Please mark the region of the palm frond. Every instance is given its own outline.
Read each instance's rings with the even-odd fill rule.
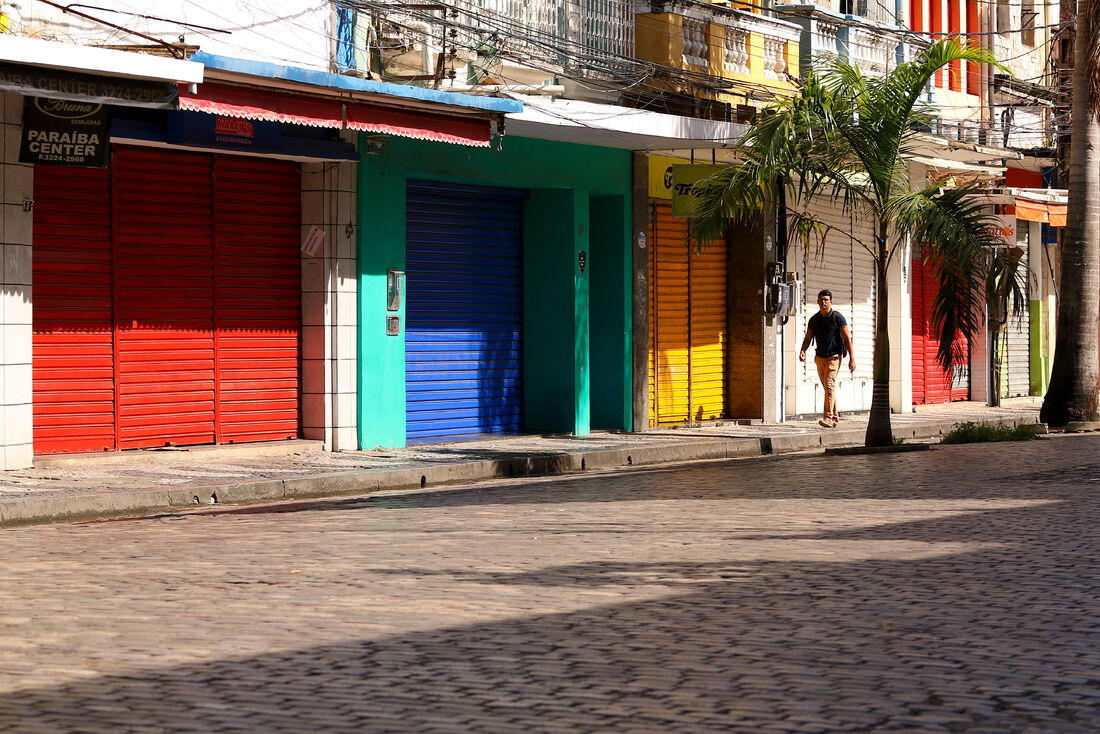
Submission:
[[[1027,282],[1030,276],[1030,269],[1022,259],[1024,251],[1017,246],[999,248],[991,255],[986,277],[986,300],[991,312],[996,312],[997,320],[1005,322],[1014,319],[1019,319],[1026,310],[1027,298]]]
[[[911,194],[898,201],[895,210],[897,227],[910,232],[913,244],[922,249],[924,260],[933,264],[938,280],[938,288],[933,303],[933,322],[938,338],[937,359],[948,371],[963,362],[965,354],[956,336],[962,334],[969,338],[978,331],[984,321],[983,309],[993,271],[992,256],[1005,244],[997,229],[999,219],[986,211],[982,201],[974,196],[977,190],[974,186],[949,189],[934,186]]]
[[[805,78],[798,95],[770,107],[738,143],[739,164],[715,174],[696,203],[694,237],[698,243],[721,235],[729,219],[751,217],[774,202],[782,185],[794,210],[807,213],[819,201],[839,202],[846,211],[872,216],[879,223],[889,223],[895,232],[910,232],[913,239],[937,265],[941,285],[932,310],[940,337],[938,359],[949,369],[963,359],[955,334],[973,335],[980,326],[992,249],[1003,243],[995,236],[995,221],[972,196],[971,188],[912,191],[905,154],[913,145],[915,135],[927,128],[933,110],[922,98],[936,71],[955,61],[987,63],[1007,72],[985,49],[948,38],[932,44],[912,62],[903,63],[882,77],[867,77],[845,58],[822,62]],[[896,250],[888,239],[884,245],[886,266]]]
[[[929,107],[920,100],[928,82],[939,68],[955,60],[997,64],[986,50],[949,39],[935,43],[914,61],[901,64],[884,77],[865,77],[856,66],[841,58],[822,62],[805,78],[798,95],[770,106],[739,142],[737,152],[742,162],[713,176],[705,188],[707,193],[695,202],[697,241],[721,236],[728,218],[750,216],[776,199],[777,185],[785,185],[794,201],[807,202],[819,197],[842,202],[845,208],[861,204],[881,213],[894,196],[908,189],[907,168],[901,153],[912,135],[928,125]]]

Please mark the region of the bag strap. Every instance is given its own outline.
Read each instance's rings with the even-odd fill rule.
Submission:
[[[838,316],[839,316],[838,312],[834,309],[831,310],[832,318],[836,332],[836,336],[840,343],[840,351],[839,355],[843,363],[844,354],[846,347],[843,340],[843,335],[841,331],[842,328],[839,324]]]

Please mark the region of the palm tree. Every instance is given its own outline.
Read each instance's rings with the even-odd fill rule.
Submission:
[[[798,95],[779,102],[761,115],[738,144],[739,163],[714,174],[695,203],[694,238],[699,244],[721,236],[728,220],[758,217],[784,188],[788,209],[803,240],[813,229],[823,233],[826,225],[813,215],[814,201],[829,200],[860,217],[870,217],[875,224],[875,241],[865,242],[844,232],[874,256],[876,272],[872,403],[865,441],[869,447],[893,444],[889,407],[888,272],[892,259],[909,239],[936,262],[940,286],[932,311],[939,335],[938,360],[949,371],[964,358],[956,333],[973,334],[981,324],[983,299],[991,278],[991,249],[1003,246],[991,214],[986,214],[971,185],[950,189],[938,183],[913,189],[907,156],[916,136],[929,129],[934,110],[920,99],[934,73],[954,60],[989,63],[1003,69],[985,50],[950,39],[935,43],[911,62],[903,63],[882,77],[865,77],[855,66],[843,60],[819,63],[805,79]]]
[[[1100,156],[1100,124],[1098,117],[1100,98],[1100,1],[1080,0],[1074,46],[1072,90],[1069,201],[1067,221],[1061,244],[1061,273],[1055,351],[1050,382],[1040,413],[1040,419],[1050,425],[1063,426],[1072,421],[1096,421],[1100,357],[1098,353],[1098,319],[1100,315]]]

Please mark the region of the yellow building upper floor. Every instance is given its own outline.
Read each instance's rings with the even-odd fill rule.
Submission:
[[[698,99],[715,101],[734,109],[750,108],[796,91],[799,72],[799,45],[801,29],[798,25],[765,15],[758,6],[734,2],[700,2],[696,0],[676,0],[672,2],[651,2],[635,6],[635,55],[639,60],[653,64],[654,74],[648,85],[650,95],[677,93]]]

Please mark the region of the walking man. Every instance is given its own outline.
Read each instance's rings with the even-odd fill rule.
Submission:
[[[836,380],[844,354],[849,355],[849,369],[854,372],[856,365],[853,346],[848,326],[844,316],[832,308],[832,295],[830,290],[823,290],[818,293],[817,303],[820,310],[809,319],[806,334],[800,349],[799,360],[805,362],[806,352],[812,338],[816,344],[816,352],[815,361],[819,377],[825,389],[823,416],[819,423],[824,427],[835,428],[839,421],[836,399]]]

